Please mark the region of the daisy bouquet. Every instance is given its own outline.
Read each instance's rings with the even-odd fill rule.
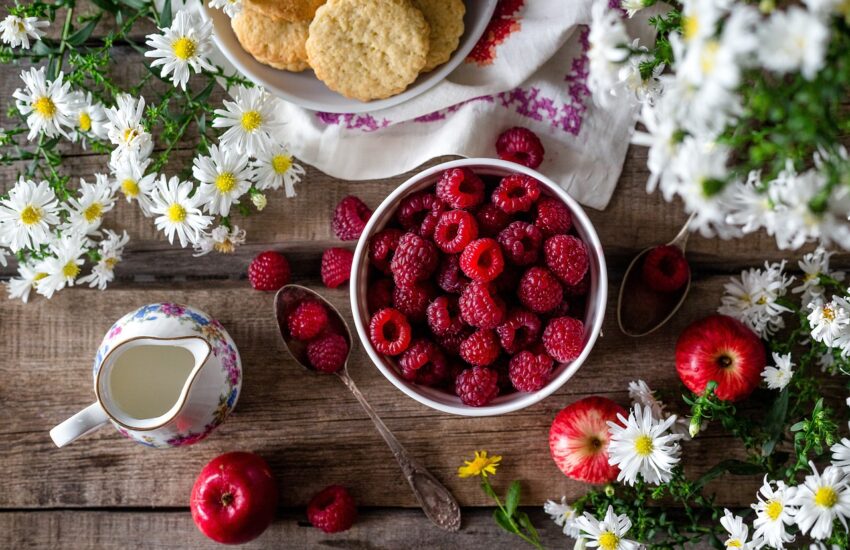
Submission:
[[[245,232],[234,223],[234,214],[245,216],[266,207],[266,192],[283,188],[290,197],[304,172],[275,134],[284,122],[278,119],[277,100],[239,77],[229,75],[211,62],[212,25],[190,9],[173,12],[170,0],[160,6],[151,0],[101,0],[86,6],[85,15],[77,15],[74,0],[50,2],[16,3],[0,22],[0,62],[21,66],[20,85],[6,106],[9,123],[0,132],[0,162],[17,170],[18,178],[0,196],[0,264],[5,266],[10,255],[16,257],[19,274],[8,283],[9,296],[27,301],[33,290],[48,298],[69,285],[86,284],[103,289],[110,283],[129,239],[126,231],[104,228],[120,196],[140,209],[171,242],[194,248],[196,255],[232,251],[245,240]],[[102,170],[76,182],[63,173],[63,160],[67,154],[79,154],[81,147],[105,156]],[[115,60],[124,58],[129,47],[144,55],[142,77],[131,86],[122,86],[113,75]],[[170,161],[175,150],[188,144],[195,147],[193,163],[173,170]],[[91,37],[100,22],[108,22],[113,30],[98,41]],[[152,21],[158,30],[142,40],[136,38],[141,25]],[[209,99],[220,84],[231,97],[217,104]],[[214,3],[231,14],[240,8],[239,2]]]
[[[648,147],[649,191],[659,190],[668,201],[677,198],[692,215],[691,228],[708,237],[730,238],[762,230],[775,238],[779,248],[797,249],[807,242],[833,243],[850,250],[850,159],[839,138],[850,130],[850,118],[843,106],[850,91],[850,6],[844,0],[824,0],[747,2],[740,0],[674,0],[652,8],[656,13],[647,21],[658,32],[655,44],[641,44],[629,36],[622,20],[655,5],[657,0],[601,0],[594,5],[589,53],[590,75],[589,84],[596,100],[602,104],[613,101],[639,103],[641,129],[632,136],[635,144]]]

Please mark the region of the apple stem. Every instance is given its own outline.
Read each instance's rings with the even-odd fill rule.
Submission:
[[[228,506],[233,502],[234,498],[232,494],[233,493],[227,492],[221,496],[221,501],[222,505],[226,507]]]

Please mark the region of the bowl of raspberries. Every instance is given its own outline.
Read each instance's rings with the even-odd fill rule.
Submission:
[[[518,410],[542,400],[563,385],[583,363],[600,333],[607,297],[607,275],[603,251],[596,232],[582,208],[556,183],[530,168],[509,161],[479,158],[451,161],[423,171],[401,185],[383,201],[370,218],[356,246],[351,273],[351,301],[356,330],[364,348],[386,378],[408,396],[439,411],[470,416],[494,415]]]

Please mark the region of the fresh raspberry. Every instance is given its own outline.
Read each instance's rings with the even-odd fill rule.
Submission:
[[[495,236],[510,223],[511,217],[493,203],[489,202],[477,210],[476,214],[479,230],[479,234],[483,236]]]
[[[535,354],[530,351],[523,351],[511,358],[509,368],[509,373],[511,382],[518,391],[527,392],[532,392],[540,390],[548,383],[553,363],[553,359],[546,354]]]
[[[534,220],[534,224],[540,229],[544,236],[551,236],[557,234],[565,234],[572,228],[572,215],[568,207],[560,200],[556,198],[548,196],[541,196],[536,205],[536,214]]]
[[[385,228],[371,237],[369,245],[369,257],[372,264],[381,271],[388,274],[390,273],[390,266],[393,255],[398,246],[400,239],[404,233],[400,230],[395,228]]]
[[[329,373],[334,373],[341,369],[344,365],[348,355],[349,347],[346,338],[338,334],[332,333],[328,333],[309,342],[306,350],[308,361],[313,367],[322,372]]]
[[[439,261],[438,253],[435,244],[409,231],[400,238],[397,250],[393,256],[390,266],[396,285],[405,285],[427,279],[435,270]]]
[[[543,267],[536,266],[528,269],[523,275],[518,286],[517,293],[521,303],[533,312],[538,313],[545,313],[553,310],[560,304],[563,298],[563,292],[560,282],[551,271]]]
[[[323,253],[321,265],[321,278],[325,286],[329,288],[337,288],[349,279],[351,268],[353,261],[353,251],[342,248],[329,248]]]
[[[501,352],[498,338],[494,330],[488,329],[481,329],[474,332],[461,343],[459,353],[460,357],[469,364],[475,366],[488,366],[497,360]]]
[[[560,317],[565,316],[571,311],[572,307],[568,299],[565,297],[560,304],[549,313],[552,317]],[[564,294],[566,297],[566,290]]]
[[[529,167],[533,169],[538,167],[543,161],[545,151],[543,146],[537,135],[529,129],[521,127],[515,127],[505,130],[498,138],[496,144],[496,150],[498,155],[501,159],[513,162]]]
[[[484,184],[480,178],[468,168],[456,168],[444,171],[436,185],[436,196],[452,207],[458,209],[470,208],[484,202]]]
[[[343,198],[335,209],[332,221],[332,229],[335,235],[340,239],[344,241],[350,241],[358,239],[372,214],[371,210],[362,200],[357,197],[351,195]]]
[[[305,341],[315,337],[323,330],[328,323],[328,316],[324,305],[317,300],[312,299],[308,299],[299,303],[286,320],[291,336],[297,340]]]
[[[311,499],[307,508],[307,517],[312,525],[326,533],[335,533],[348,530],[353,524],[357,514],[355,501],[344,487],[337,485],[333,485],[324,489]]]
[[[434,194],[426,191],[422,191],[408,196],[402,199],[396,214],[397,219],[404,229],[415,232],[424,237],[428,238],[432,235],[440,214],[447,209],[447,205]]]
[[[463,371],[457,376],[455,384],[455,392],[460,398],[463,403],[469,406],[477,407],[486,405],[490,402],[499,394],[498,375],[496,371],[485,367],[473,367]]]
[[[427,339],[418,339],[412,343],[408,349],[402,354],[398,361],[400,372],[403,378],[418,384],[431,386],[436,385],[443,381],[448,373],[448,364],[444,355],[437,345]]]
[[[265,251],[256,256],[249,266],[248,275],[251,286],[256,290],[271,291],[275,291],[286,285],[289,281],[291,272],[289,264],[286,258],[280,253],[273,251]]]
[[[504,322],[496,328],[496,332],[499,337],[500,343],[506,352],[513,355],[537,342],[542,328],[541,322],[537,315],[522,309],[515,309],[509,312]]]
[[[396,286],[393,292],[393,306],[400,311],[410,319],[417,322],[425,320],[427,307],[430,302],[436,295],[436,290],[430,281],[424,281],[402,286]]]
[[[587,249],[584,243],[576,237],[569,235],[558,235],[548,238],[544,245],[545,264],[566,284],[575,285],[579,283],[588,271],[589,261]]]
[[[502,248],[507,259],[517,265],[527,265],[535,262],[538,257],[543,237],[541,231],[534,225],[521,221],[515,221],[510,224],[498,234],[497,239]]]
[[[539,196],[540,192],[539,182],[533,178],[524,174],[512,174],[503,178],[492,194],[492,202],[498,207],[508,214],[519,212],[526,212],[530,209]]]
[[[475,281],[487,282],[495,279],[504,270],[504,260],[501,249],[497,241],[491,238],[483,238],[472,241],[463,251],[460,257],[460,266],[463,273]]]
[[[394,286],[392,279],[380,278],[371,283],[367,290],[367,305],[369,313],[373,313],[379,310],[392,305],[392,301]]]
[[[574,360],[581,354],[583,347],[584,327],[582,322],[571,317],[559,317],[551,319],[544,331],[542,338],[546,351],[553,359],[559,362],[568,362]]]
[[[478,228],[477,223],[473,215],[463,210],[453,210],[442,213],[436,225],[434,232],[433,239],[437,246],[445,253],[452,254],[461,252],[472,241],[477,238],[478,232]]]
[[[668,293],[677,291],[687,283],[690,272],[688,263],[681,249],[673,245],[656,246],[647,254],[642,267],[642,279],[649,287],[658,292]]]
[[[447,335],[448,336],[437,336],[436,339],[437,343],[447,352],[452,355],[457,356],[459,353],[461,343],[473,332],[473,329],[465,326],[459,333]]]
[[[459,255],[445,255],[442,259],[436,274],[436,281],[438,286],[446,292],[458,294],[465,288],[469,281],[463,274],[460,269],[459,262]]]
[[[463,329],[464,324],[460,317],[460,311],[458,305],[458,298],[455,296],[444,295],[437,298],[428,305],[426,314],[428,325],[434,335],[439,336],[445,336],[458,333]]]
[[[585,296],[589,292],[590,284],[590,275],[588,271],[579,283],[572,285],[564,285],[564,295],[570,297],[575,298]]]
[[[407,318],[398,310],[391,308],[383,308],[372,317],[369,327],[369,333],[370,341],[377,352],[387,355],[397,355],[405,351],[411,343],[412,331]]]
[[[493,329],[503,322],[505,314],[505,305],[503,300],[493,293],[489,285],[479,282],[471,282],[464,289],[459,300],[459,305],[462,319],[469,325],[478,328]]]

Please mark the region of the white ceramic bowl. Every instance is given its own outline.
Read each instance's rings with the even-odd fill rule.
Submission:
[[[400,104],[427,91],[444,79],[463,62],[484,32],[496,7],[497,0],[472,0],[466,2],[465,29],[458,46],[449,61],[432,71],[423,74],[403,92],[389,98],[365,102],[347,98],[329,89],[309,70],[297,73],[280,70],[261,64],[243,49],[231,27],[230,18],[221,10],[208,7],[206,1],[202,2],[201,12],[204,18],[212,22],[214,30],[213,36],[216,44],[225,57],[248,79],[283,99],[310,110],[337,113],[357,113],[377,110]]]
[[[383,375],[402,392],[423,404],[440,411],[467,416],[486,416],[502,414],[525,408],[542,400],[557,390],[574,375],[590,353],[601,330],[607,299],[607,272],[603,251],[596,231],[581,206],[554,182],[536,171],[514,163],[494,159],[472,158],[440,164],[415,175],[397,188],[375,210],[360,238],[355,251],[350,284],[351,307],[357,333],[364,348]],[[463,404],[458,397],[440,389],[417,385],[402,379],[390,359],[374,350],[368,335],[369,317],[366,294],[369,267],[368,244],[371,236],[385,227],[392,218],[401,199],[410,194],[424,189],[434,184],[445,169],[467,167],[481,175],[505,176],[517,172],[526,174],[538,180],[549,194],[562,200],[570,208],[576,233],[587,245],[589,256],[590,286],[584,318],[585,338],[583,351],[576,360],[556,366],[551,380],[543,389],[532,393],[518,392],[499,396],[487,406],[473,407]]]

